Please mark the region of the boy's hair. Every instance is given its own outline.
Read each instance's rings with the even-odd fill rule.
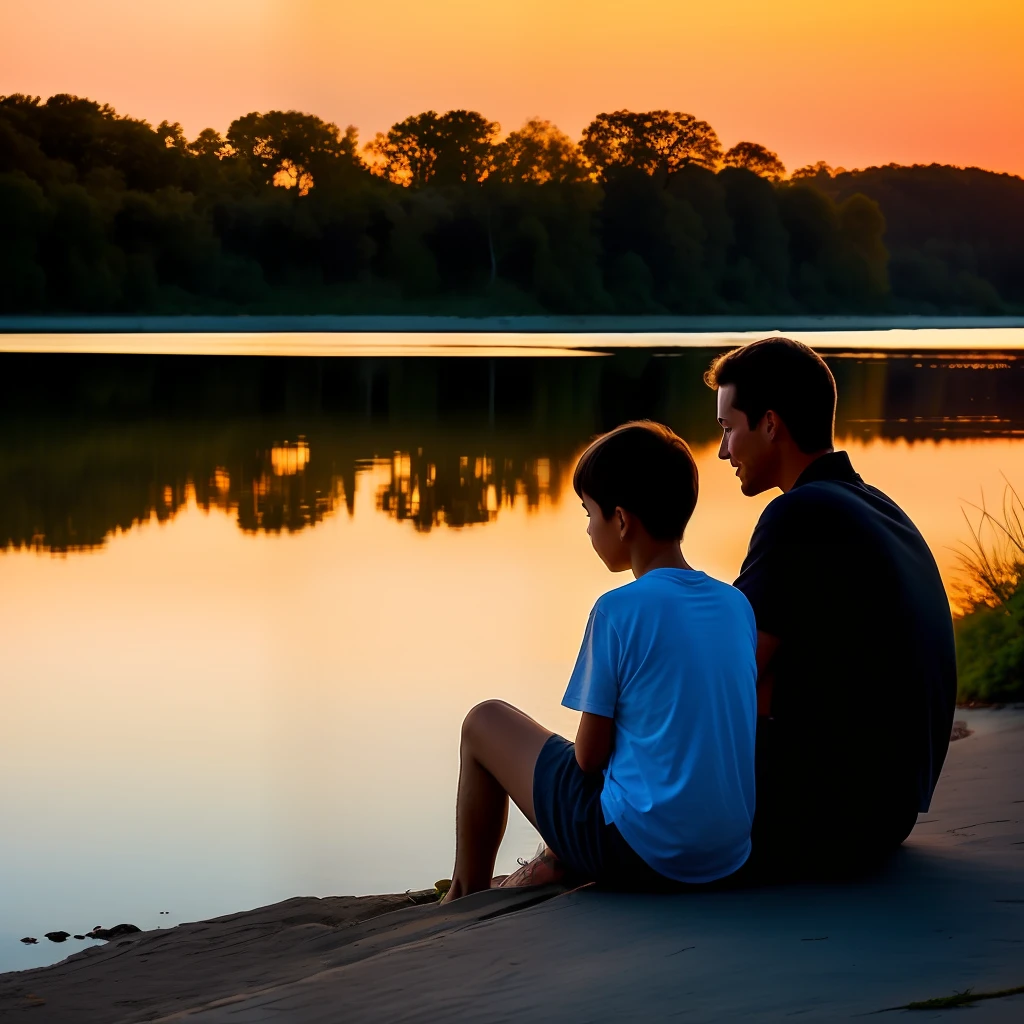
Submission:
[[[691,450],[685,441],[666,426],[652,421],[633,421],[625,424],[597,438],[582,454],[573,474],[573,488],[580,498],[585,493],[597,503],[606,520],[611,517],[616,507],[621,507],[635,515],[654,540],[680,540],[695,508],[698,492],[698,472]]]
[[[715,359],[704,378],[709,387],[716,389],[729,385],[735,385],[734,407],[745,413],[751,429],[756,428],[768,410],[773,410],[781,417],[798,448],[808,454],[832,447],[836,401],[836,385],[831,372],[823,360],[807,345],[785,337],[769,337],[733,350]]]

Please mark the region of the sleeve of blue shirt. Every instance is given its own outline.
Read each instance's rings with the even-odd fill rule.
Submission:
[[[562,702],[564,707],[609,718],[614,718],[619,686],[619,639],[606,615],[595,605],[590,615],[579,654]]]

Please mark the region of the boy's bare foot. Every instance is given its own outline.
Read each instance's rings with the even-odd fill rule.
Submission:
[[[527,862],[522,862],[518,869],[505,877],[498,887],[511,887],[550,884],[561,881],[565,875],[565,868],[550,849],[545,847],[531,860]]]

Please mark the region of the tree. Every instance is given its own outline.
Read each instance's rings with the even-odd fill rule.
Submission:
[[[220,159],[227,155],[230,151],[225,141],[217,131],[211,128],[207,128],[202,130],[194,140],[186,145],[187,152],[194,157],[205,159]]]
[[[177,122],[171,123],[165,120],[160,123],[155,131],[157,136],[162,139],[167,149],[174,149],[182,154],[186,151],[187,143],[181,124]]]
[[[549,121],[533,119],[527,122],[498,145],[495,152],[496,176],[502,183],[509,184],[520,182],[536,184],[579,181],[586,177],[586,163],[576,143]]]
[[[846,248],[848,271],[845,277],[849,296],[868,300],[885,295],[889,290],[888,267],[889,255],[884,239],[886,228],[885,218],[878,204],[860,193],[855,193],[838,206],[838,212],[840,229]]]
[[[10,174],[0,173],[0,236],[4,240],[0,250],[0,310],[7,312],[20,312],[42,307],[45,295],[46,278],[37,261],[38,250],[51,218],[52,212],[41,187],[21,172]]]
[[[828,181],[838,174],[843,172],[842,168],[834,169],[823,160],[820,160],[813,164],[809,164],[799,168],[792,173],[791,177],[793,180],[810,179],[824,180]]]
[[[341,169],[357,169],[361,164],[357,151],[356,129],[351,126],[343,132],[333,123],[325,122],[316,116],[295,111],[271,111],[264,113],[252,112],[232,122],[227,132],[227,141],[238,157],[250,163],[268,183],[298,188],[300,194],[305,194],[314,187],[318,178]]]
[[[386,134],[380,132],[366,148],[372,159],[377,173],[402,186],[421,187],[428,184],[447,185],[469,182],[479,183],[495,169],[494,139],[500,129],[500,124],[488,120],[475,111],[452,110],[440,115],[431,110],[410,117],[394,125]]]
[[[672,173],[692,164],[714,170],[722,159],[721,145],[712,127],[689,114],[664,110],[637,113],[622,110],[611,113],[600,113],[584,130],[580,149],[600,177],[606,178],[610,169],[617,167],[634,167],[648,174]]]
[[[149,191],[175,184],[180,170],[179,154],[167,146],[161,136],[145,121],[119,116],[111,106],[67,94],[56,94],[41,104],[38,98],[22,96],[7,97],[2,101],[3,113],[14,119],[20,133],[29,136],[49,161],[60,161],[70,166],[80,179],[98,172],[115,172],[124,186]],[[66,168],[61,177],[67,179]]]
[[[746,169],[773,182],[777,182],[785,178],[786,168],[776,154],[760,144],[749,142],[739,142],[725,154],[723,162],[726,166]]]

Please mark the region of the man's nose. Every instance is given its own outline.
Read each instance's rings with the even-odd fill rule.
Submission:
[[[719,459],[724,460],[730,460],[730,455],[728,449],[727,438],[726,434],[723,432],[722,438],[718,454]]]

